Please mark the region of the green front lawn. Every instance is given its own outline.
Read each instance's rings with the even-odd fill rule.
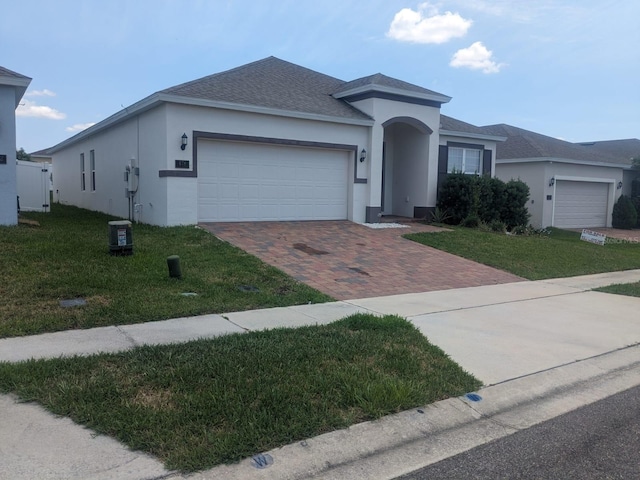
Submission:
[[[160,458],[168,468],[186,471],[202,470],[224,462],[230,462],[292,442],[364,421],[475,390],[481,383],[462,370],[406,320],[393,316],[380,317],[358,314],[328,325],[237,334],[179,345],[144,347],[123,353],[65,359],[31,361],[13,365],[0,363],[0,392],[14,392],[25,401],[37,401],[56,414],[69,416],[76,422],[118,439],[134,449],[146,451]]]
[[[0,337],[17,336],[68,329],[143,322],[186,316],[330,301],[330,297],[294,280],[277,269],[193,226],[165,228],[133,224],[134,255],[130,256],[111,256],[108,252],[107,224],[113,217],[73,207],[53,204],[51,213],[29,213],[22,216],[39,222],[40,226],[23,225],[0,228]],[[183,280],[169,278],[166,260],[169,255],[180,255]],[[79,297],[86,299],[87,306],[62,308],[58,301]],[[260,292],[239,290],[243,286],[257,287]],[[186,292],[197,293],[197,296],[182,296]]]
[[[635,283],[610,285],[606,287],[603,287],[596,289],[598,291],[615,294],[630,296],[640,297],[640,282]]]
[[[640,243],[608,243],[604,246],[595,245],[580,240],[580,233],[551,228],[549,235],[515,236],[459,227],[453,227],[451,231],[444,232],[408,234],[405,238],[481,263],[507,271],[530,280],[565,277],[640,268]]]

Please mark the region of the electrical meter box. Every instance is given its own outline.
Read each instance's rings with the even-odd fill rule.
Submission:
[[[126,220],[120,221],[112,221],[108,222],[108,228],[109,250],[110,254],[115,255],[133,255],[133,244],[131,222]]]

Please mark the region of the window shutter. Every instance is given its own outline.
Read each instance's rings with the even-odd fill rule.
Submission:
[[[490,150],[484,150],[483,153],[483,166],[482,173],[490,175],[491,174],[492,156],[492,151]]]
[[[446,174],[448,169],[448,145],[439,145],[438,162],[438,174]]]

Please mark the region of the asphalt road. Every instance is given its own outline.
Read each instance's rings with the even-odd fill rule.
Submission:
[[[464,479],[537,479],[640,479],[640,387],[636,387],[504,438],[478,447],[399,478],[405,480]]]

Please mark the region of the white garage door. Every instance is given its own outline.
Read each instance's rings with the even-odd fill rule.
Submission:
[[[559,180],[556,184],[556,198],[555,205],[554,226],[561,228],[573,228],[606,227],[607,223],[609,188],[609,183],[570,181],[563,181]]]
[[[198,220],[205,222],[302,220],[331,220],[347,218],[348,188],[348,161],[349,153],[345,151],[222,141],[200,141],[198,147]]]

